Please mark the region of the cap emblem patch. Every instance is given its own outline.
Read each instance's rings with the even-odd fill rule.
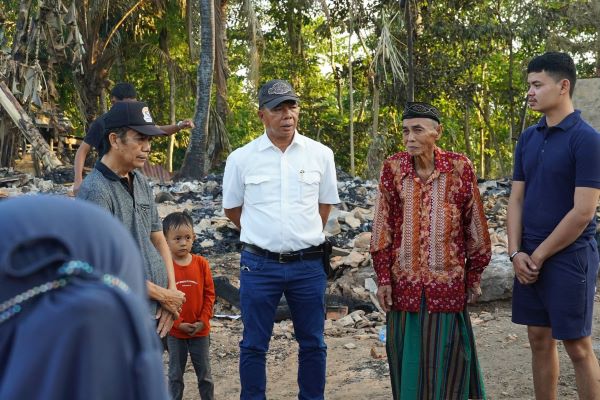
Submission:
[[[283,82],[277,82],[274,84],[268,90],[268,94],[271,95],[282,95],[290,92],[292,89],[289,85]]]
[[[147,123],[152,123],[153,121],[149,111],[149,108],[147,107],[143,107],[142,110],[143,117],[144,121],[149,122]]]

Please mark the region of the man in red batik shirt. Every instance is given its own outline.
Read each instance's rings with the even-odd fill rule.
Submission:
[[[403,400],[420,399],[484,399],[485,394],[466,302],[475,302],[481,294],[480,284],[481,274],[491,259],[491,248],[487,225],[472,163],[463,155],[444,151],[435,145],[442,132],[439,111],[428,103],[407,103],[403,116],[403,142],[407,151],[395,154],[384,162],[379,189],[380,193],[373,226],[371,252],[378,281],[378,300],[387,314],[387,351],[394,398]]]

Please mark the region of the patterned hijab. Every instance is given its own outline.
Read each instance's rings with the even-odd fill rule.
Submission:
[[[45,399],[167,399],[162,367],[161,349],[148,314],[142,260],[136,245],[130,235],[113,216],[92,204],[67,198],[44,196],[24,196],[0,202],[0,333],[0,398]]]

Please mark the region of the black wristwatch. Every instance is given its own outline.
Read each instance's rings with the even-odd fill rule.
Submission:
[[[514,258],[517,254],[521,252],[521,251],[518,250],[509,255],[509,258],[510,262],[513,262]]]

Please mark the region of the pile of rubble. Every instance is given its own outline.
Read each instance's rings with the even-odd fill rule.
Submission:
[[[57,183],[52,180],[34,177],[33,175],[19,172],[11,168],[0,168],[0,198],[12,197],[24,194],[37,194],[37,193],[66,195],[69,191],[69,187],[62,184]]]
[[[329,283],[328,294],[377,303],[374,295],[376,291],[375,276],[370,255],[368,249],[371,236],[370,232],[374,214],[374,206],[377,194],[377,182],[348,177],[337,182],[341,203],[332,210],[325,228],[326,234],[335,247],[331,263],[336,277]],[[182,182],[171,185],[154,185],[161,218],[171,212],[186,210],[192,215],[195,225],[194,230],[197,236],[193,251],[210,256],[239,251],[239,232],[231,222],[224,216],[221,204],[222,192],[221,187],[222,175],[213,175],[202,181]],[[510,181],[506,179],[497,181],[485,181],[480,184],[486,214],[488,218],[493,249],[493,261],[484,274],[482,285],[484,291],[483,302],[511,297],[513,276],[512,266],[507,260],[507,238],[505,226],[506,212],[510,190]],[[232,283],[236,284],[237,276],[230,276]],[[343,178],[344,174],[338,172],[338,177]]]
[[[326,234],[335,247],[331,263],[336,277],[329,283],[328,294],[350,298],[375,304],[376,281],[368,248],[371,236],[370,232],[374,214],[374,206],[377,194],[377,182],[353,178],[338,170],[338,187],[341,203],[332,210],[325,228]],[[210,175],[201,181],[179,182],[171,184],[153,183],[160,216],[164,217],[171,212],[187,210],[195,222],[194,230],[197,237],[192,250],[210,258],[239,253],[240,247],[238,230],[224,215],[222,208],[222,175]],[[510,180],[502,179],[494,181],[480,181],[479,186],[488,222],[493,251],[492,263],[484,272],[482,282],[483,302],[511,297],[513,274],[512,266],[507,259],[506,213],[510,191]],[[50,193],[67,195],[71,186],[37,178],[8,169],[0,169],[0,197],[16,196],[25,193]],[[237,284],[237,266],[231,265],[225,270],[233,285]],[[229,263],[236,263],[238,259],[232,258]],[[597,214],[600,220],[600,207]]]

